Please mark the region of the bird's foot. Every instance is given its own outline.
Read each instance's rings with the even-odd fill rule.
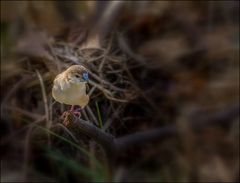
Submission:
[[[69,111],[64,111],[61,116],[61,117],[59,118],[64,120],[67,115],[68,115]]]
[[[71,113],[78,117],[81,117],[81,112],[79,111],[74,111]]]
[[[80,110],[82,109],[79,107],[78,106],[75,110],[74,106],[72,106],[69,112],[78,117],[82,116],[81,115]]]
[[[80,116],[81,118],[81,115],[80,111],[76,110],[71,110],[67,111],[63,112],[63,113],[60,118],[63,120],[63,124],[66,126],[68,126],[70,122],[70,118],[69,118],[71,114],[79,118]]]
[[[69,119],[69,115],[72,114],[68,111],[67,111],[63,112],[63,113],[60,118],[61,119],[63,120],[63,124],[66,126],[68,126],[69,122],[70,123]]]

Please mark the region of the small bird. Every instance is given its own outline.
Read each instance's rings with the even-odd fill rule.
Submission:
[[[52,90],[52,95],[55,100],[63,104],[72,105],[72,106],[69,112],[75,114],[81,114],[78,112],[74,111],[74,106],[77,105],[81,107],[82,110],[89,102],[89,97],[86,92],[88,79],[88,71],[84,66],[80,65],[73,65],[61,73],[57,75],[55,79],[54,78],[54,82]],[[62,116],[67,114],[64,112]],[[64,124],[68,123],[64,120]]]

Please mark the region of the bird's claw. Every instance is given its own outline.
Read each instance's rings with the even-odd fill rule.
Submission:
[[[68,126],[70,122],[70,121],[69,117],[72,113],[74,116],[81,117],[81,115],[80,111],[67,111],[63,112],[63,113],[60,118],[63,120],[63,124],[66,126]]]
[[[75,111],[71,113],[78,117],[81,117],[81,115],[80,111]]]

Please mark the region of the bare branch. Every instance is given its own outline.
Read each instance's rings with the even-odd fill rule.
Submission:
[[[103,131],[95,126],[90,122],[82,120],[72,116],[74,120],[74,126],[78,128],[84,134],[92,138],[101,145],[102,145],[105,150],[112,155],[116,155],[125,150],[129,148],[134,146],[143,144],[165,137],[170,137],[178,134],[178,129],[176,125],[170,125],[150,130],[143,132],[139,132],[121,137],[115,138],[110,134]],[[209,116],[200,117],[196,118],[196,113],[194,119],[199,119],[190,122],[190,127],[194,130],[199,130],[207,126],[212,125],[217,125],[230,124],[235,118],[239,116],[239,105],[237,105],[232,107],[225,111],[219,111]]]
[[[84,134],[92,138],[101,145],[102,145],[104,149],[108,152],[110,152],[114,151],[115,147],[114,142],[114,137],[110,134],[104,132],[100,129],[93,125],[93,123],[80,119],[74,116],[72,116],[73,118],[73,127],[75,127],[79,130]]]
[[[115,139],[115,145],[118,152],[122,151],[130,147],[148,142],[164,137],[170,137],[171,135],[175,135],[177,131],[175,126],[173,126],[169,125],[169,126],[159,128],[143,132],[139,132]]]

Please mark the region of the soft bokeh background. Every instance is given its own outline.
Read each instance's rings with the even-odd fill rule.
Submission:
[[[239,181],[239,11],[239,1],[122,1],[101,2],[89,1],[1,1],[1,148],[1,182],[34,181],[52,182],[109,181],[182,182],[204,182],[208,181],[221,182]],[[100,129],[118,138],[131,134],[172,125],[176,126],[177,136],[167,135],[163,138],[156,138],[154,142],[141,144],[120,152],[114,162],[100,145],[74,128],[62,126],[61,113],[69,107],[55,102],[51,95],[52,82],[55,76],[72,64],[84,64],[90,69],[90,103],[82,112],[82,119],[94,124]],[[190,124],[200,122],[201,129],[192,129]]]

